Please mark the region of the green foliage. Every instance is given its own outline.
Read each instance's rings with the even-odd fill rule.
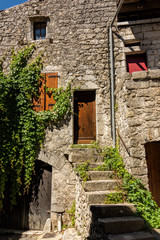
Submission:
[[[75,213],[76,207],[75,206],[75,202],[74,200],[71,207],[68,211],[67,209],[67,213],[70,215],[71,221],[71,226],[74,227],[75,227]]]
[[[114,203],[121,202],[121,200],[133,203],[137,206],[137,213],[145,219],[149,227],[154,228],[160,228],[160,207],[159,209],[151,194],[144,186],[141,181],[141,180],[134,178],[125,168],[122,157],[120,155],[117,148],[109,148],[107,147],[103,149],[105,154],[104,161],[107,170],[114,170],[118,178],[122,180],[122,185],[123,191],[117,193],[111,194],[107,197],[106,202],[108,201],[111,203],[116,202]]]
[[[117,192],[113,193],[107,194],[105,201],[105,204],[120,203],[124,203],[126,199],[126,196],[124,192]]]
[[[0,120],[1,118],[0,127],[1,131],[0,144],[0,150],[1,154],[0,159],[0,209],[2,209],[5,193],[10,199],[11,206],[12,205],[16,204],[16,198],[18,194],[20,195],[28,191],[31,183],[32,176],[34,172],[34,167],[38,149],[42,143],[45,135],[45,129],[49,122],[57,123],[67,115],[70,113],[71,86],[67,86],[66,90],[62,88],[53,90],[53,94],[56,101],[57,101],[52,110],[36,113],[32,108],[32,98],[34,97],[39,98],[40,75],[42,67],[42,57],[38,56],[33,61],[32,58],[36,46],[32,45],[26,47],[17,53],[13,52],[10,67],[10,72],[7,76],[5,73],[4,75],[2,65],[0,69]],[[7,185],[11,188],[6,190]]]
[[[87,162],[80,164],[79,163],[75,169],[74,168],[75,172],[77,172],[81,179],[85,182],[89,180],[89,176],[88,172],[89,170],[89,166],[90,162],[88,160]]]

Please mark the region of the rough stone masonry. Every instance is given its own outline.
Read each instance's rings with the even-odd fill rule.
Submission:
[[[96,139],[100,144],[111,145],[112,143],[110,129],[110,100],[108,70],[108,46],[107,27],[116,9],[116,1],[103,0],[105,1],[91,0],[32,0],[0,12],[0,57],[6,57],[3,66],[6,72],[9,71],[9,64],[12,48],[16,49],[17,51],[27,44],[35,43],[38,49],[37,54],[44,51],[44,62],[43,73],[54,72],[58,73],[58,87],[62,86],[65,87],[72,79],[73,83],[72,86],[82,90],[95,90],[96,94]],[[51,209],[52,224],[57,226],[57,213],[63,213],[63,221],[65,225],[69,220],[68,215],[65,214],[66,209],[69,209],[75,197],[75,187],[76,177],[72,167],[66,157],[68,153],[68,148],[73,142],[73,116],[63,122],[60,128],[47,129],[46,136],[42,149],[39,154],[38,159],[52,165],[52,186]],[[43,40],[34,40],[33,27],[34,23],[39,22],[46,21],[46,38]],[[30,215],[30,222],[32,220]]]

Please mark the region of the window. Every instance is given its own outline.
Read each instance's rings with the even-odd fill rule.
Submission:
[[[43,74],[43,79],[40,81],[42,82],[41,86],[39,90],[40,94],[38,101],[34,99],[33,100],[33,109],[37,112],[47,110],[51,110],[55,104],[56,103],[52,95],[47,94],[45,89],[44,86],[44,85],[49,88],[57,88],[58,86],[58,73],[45,73],[47,74]]]
[[[146,54],[144,53],[142,54],[141,52],[140,54],[128,55],[126,55],[127,71],[128,72],[130,73],[140,71],[146,71],[147,69],[147,61]]]
[[[48,30],[50,19],[49,17],[45,16],[34,16],[32,17],[33,16],[29,17],[28,32],[29,32],[28,37],[29,40],[43,40],[47,38],[48,36]]]
[[[46,37],[46,22],[35,22],[34,25],[34,40],[39,40],[47,38]]]

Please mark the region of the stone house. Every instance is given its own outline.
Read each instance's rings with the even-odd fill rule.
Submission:
[[[159,163],[160,143],[160,125],[159,121],[160,105],[160,49],[160,20],[159,16],[160,8],[157,0],[126,0],[122,1],[110,0],[31,0],[0,12],[0,56],[7,55],[4,67],[7,71],[11,48],[20,49],[27,44],[36,43],[39,52],[44,51],[45,58],[43,72],[48,80],[52,79],[54,86],[66,86],[72,80],[72,86],[78,89],[73,95],[72,103],[73,111],[77,113],[78,118],[73,115],[62,123],[61,128],[47,129],[43,148],[39,151],[38,160],[39,168],[43,169],[42,178],[45,184],[40,183],[39,200],[34,200],[30,205],[27,213],[22,210],[21,219],[27,214],[27,222],[20,221],[16,227],[35,229],[43,229],[46,219],[50,216],[54,227],[57,223],[57,219],[62,217],[65,224],[70,220],[66,211],[72,204],[75,198],[76,175],[70,162],[72,153],[69,145],[79,143],[88,144],[92,141],[97,141],[102,145],[115,146],[116,136],[119,141],[122,156],[129,171],[137,177],[141,178],[147,187],[149,186],[155,198],[159,203],[160,169]],[[47,109],[55,103],[50,102]]]

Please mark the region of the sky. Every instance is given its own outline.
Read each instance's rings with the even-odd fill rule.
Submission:
[[[9,8],[22,3],[28,1],[26,0],[0,0],[0,10],[5,10],[3,9]]]

